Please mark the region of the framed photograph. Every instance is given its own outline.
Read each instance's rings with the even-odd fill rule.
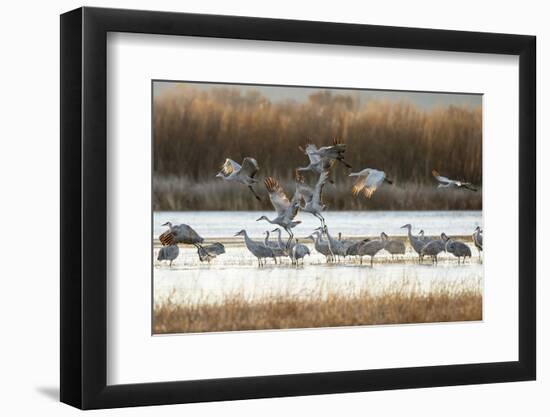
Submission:
[[[529,36],[289,20],[93,8],[81,8],[61,15],[61,402],[87,409],[533,380],[536,374],[535,37]]]

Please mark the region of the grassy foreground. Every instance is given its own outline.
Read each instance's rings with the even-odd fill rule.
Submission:
[[[212,304],[181,302],[176,303],[169,299],[155,305],[153,328],[154,334],[171,333],[234,331],[242,330],[281,329],[415,323],[462,321],[474,321],[482,319],[482,294],[481,287],[461,289],[455,284],[436,285],[430,292],[409,291],[403,286],[399,286],[378,294],[363,290],[353,295],[329,294],[322,297],[302,299],[297,296],[286,295],[265,297],[251,301],[238,294]]]

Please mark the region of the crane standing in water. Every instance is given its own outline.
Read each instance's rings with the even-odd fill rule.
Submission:
[[[478,256],[481,261],[481,252],[483,249],[483,233],[480,227],[478,225],[475,230],[473,236],[472,234],[474,244],[478,250]]]
[[[275,262],[275,257],[272,249],[259,242],[253,240],[248,236],[247,232],[243,229],[235,234],[235,236],[243,236],[247,249],[257,258],[258,262],[258,266],[261,267],[265,265],[265,258],[273,258]]]
[[[419,257],[419,262],[421,262],[423,257],[422,253],[422,249],[425,245],[426,243],[418,237],[413,235],[411,231],[412,230],[412,226],[411,224],[407,224],[401,227],[402,228],[406,228],[408,232],[408,236],[411,247],[415,250]]]

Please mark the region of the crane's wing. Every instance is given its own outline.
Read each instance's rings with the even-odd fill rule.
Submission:
[[[371,169],[368,175],[360,177],[358,181],[355,184],[352,189],[352,193],[356,196],[362,191],[366,198],[371,198],[373,194],[377,189],[383,181],[385,177],[385,173],[383,171],[373,170]]]
[[[227,176],[241,169],[241,166],[236,162],[231,159],[227,158],[222,166],[220,171],[223,175]]]
[[[259,166],[256,160],[256,159],[250,157],[246,157],[243,159],[242,166],[240,173],[241,172],[245,174],[251,178],[253,178],[256,173],[258,172],[259,168]]]
[[[219,255],[225,253],[225,248],[223,244],[218,242],[205,246],[204,247],[208,254],[212,254]]]
[[[478,189],[474,187],[471,183],[461,183],[464,188],[474,192],[478,191]]]
[[[311,164],[316,164],[320,162],[321,161],[321,157],[320,156],[316,154],[317,150],[318,150],[316,145],[312,144],[308,144],[305,148],[304,152],[305,152],[309,159]]]
[[[290,207],[290,202],[286,194],[282,188],[276,180],[271,177],[267,177],[264,181],[265,186],[269,194],[270,201],[277,212],[279,216],[280,215],[284,214],[286,210]]]
[[[364,188],[366,184],[367,176],[359,176],[358,180],[355,182],[352,188],[352,193],[355,198]]]
[[[186,227],[188,235],[194,240],[201,242],[204,240],[191,226],[185,225],[188,227]]]
[[[323,171],[320,175],[317,183],[316,184],[313,196],[314,203],[321,204],[322,200],[322,195],[324,186],[329,179],[330,173],[329,171]]]
[[[432,169],[432,174],[437,181],[444,184],[453,184],[456,182],[454,181],[449,179],[449,178],[442,176],[434,169],[433,171]]]
[[[170,230],[164,232],[159,236],[159,240],[163,246],[169,246],[175,243],[175,238],[173,234]]]

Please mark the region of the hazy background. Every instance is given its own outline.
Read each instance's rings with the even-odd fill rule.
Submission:
[[[382,187],[369,201],[351,196],[350,189],[353,182],[344,166],[336,163],[334,170],[335,184],[325,187],[325,199],[331,210],[379,209],[396,210],[481,209],[481,192],[474,193],[462,190],[438,190],[430,171],[435,168],[449,177],[470,181],[482,186],[482,124],[481,95],[367,90],[321,89],[315,88],[163,82],[153,82],[153,125],[154,157],[153,202],[155,210],[257,210],[270,208],[268,199],[258,204],[244,186],[226,183],[214,177],[227,156],[240,163],[245,156],[256,157],[260,166],[257,178],[272,176],[281,181],[289,194],[293,192],[292,177],[295,167],[308,165],[308,159],[297,147],[311,142],[321,146],[330,144],[335,137],[347,143],[346,159],[356,171],[369,167],[385,170],[395,185]],[[256,188],[267,197],[261,182]],[[308,180],[312,184],[317,178],[310,174]]]

